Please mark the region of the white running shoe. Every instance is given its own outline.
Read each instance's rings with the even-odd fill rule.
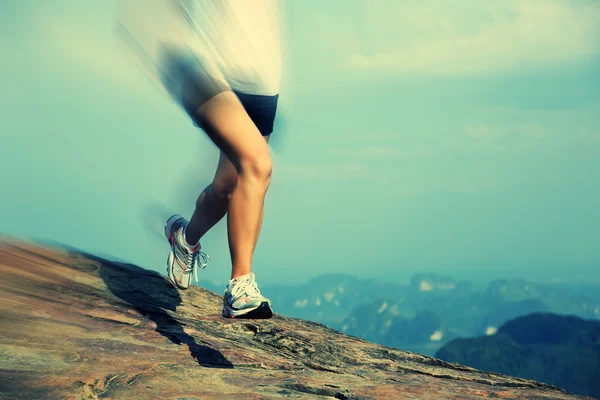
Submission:
[[[186,243],[183,233],[188,221],[180,215],[176,214],[168,219],[165,228],[165,235],[170,243],[171,247],[167,262],[167,269],[168,277],[175,286],[181,289],[188,289],[192,282],[192,274],[195,278],[197,284],[198,282],[197,272],[198,260],[198,255],[202,259],[200,267],[205,268],[210,257],[200,251],[200,243],[193,247]]]
[[[224,293],[223,307],[222,316],[228,318],[241,318],[264,319],[271,318],[273,314],[270,300],[261,295],[260,291],[256,283],[254,274],[251,273],[240,277],[230,280]]]

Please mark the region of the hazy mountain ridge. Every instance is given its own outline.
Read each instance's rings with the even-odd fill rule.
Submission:
[[[436,353],[436,357],[449,361],[471,366],[479,369],[537,380],[562,387],[573,392],[600,398],[600,324],[599,320],[586,320],[571,316],[563,316],[547,313],[534,313],[506,322],[495,335],[464,339],[456,339],[446,344]]]
[[[550,312],[592,319],[600,319],[600,285],[566,284],[546,284],[520,280],[497,279],[490,282],[484,290],[476,290],[470,281],[456,281],[450,277],[433,274],[419,274],[414,276],[408,284],[362,280],[346,275],[324,275],[299,286],[265,286],[262,291],[271,298],[277,311],[286,315],[317,321],[349,334],[385,345],[432,355],[445,343],[457,337],[470,337],[495,333],[499,326],[512,319],[535,312]]]
[[[110,261],[71,249],[50,249],[14,241],[4,242],[0,242],[0,303],[0,353],[4,355],[0,368],[0,398],[7,399],[199,399],[276,399],[285,398],[388,399],[407,398],[430,399],[522,398],[565,399],[583,398],[546,384],[497,374],[491,374],[429,357],[384,347],[335,331],[317,323],[276,315],[270,320],[225,319],[221,315],[222,297],[202,288],[194,287],[184,291],[177,290],[164,275],[130,264]]]

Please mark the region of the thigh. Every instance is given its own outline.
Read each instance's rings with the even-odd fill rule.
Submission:
[[[226,91],[216,95],[207,101],[193,113],[194,120],[206,133],[209,137],[228,158],[239,174],[241,170],[244,160],[254,160],[270,156],[267,144],[261,133],[251,119],[238,98],[232,91]]]

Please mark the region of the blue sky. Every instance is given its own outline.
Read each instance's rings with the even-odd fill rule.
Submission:
[[[279,114],[272,142],[274,173],[255,261],[258,282],[305,281],[319,274],[345,272],[364,277],[400,280],[419,272],[547,279],[582,276],[600,280],[600,72],[600,3],[592,0],[423,1],[405,2],[370,0],[295,1],[288,11],[289,30]],[[1,102],[3,128],[0,137],[0,176],[3,192],[0,202],[0,232],[18,237],[48,238],[97,253],[111,255],[163,273],[168,247],[160,237],[163,216],[171,210],[190,216],[196,195],[212,179],[218,154],[216,148],[119,50],[113,31],[116,2],[8,0],[0,4]],[[214,282],[226,282],[230,270],[224,222],[203,238],[202,247],[214,259],[202,276]]]

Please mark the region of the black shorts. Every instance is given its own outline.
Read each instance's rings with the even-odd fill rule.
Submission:
[[[163,62],[163,71],[161,77],[163,85],[170,94],[184,109],[194,122],[194,126],[199,126],[195,119],[195,113],[198,108],[212,97],[224,91],[231,90],[235,93],[251,119],[264,137],[272,134],[277,107],[279,94],[273,95],[260,95],[243,93],[230,89],[228,85],[221,81],[215,79],[209,74],[204,72],[202,64],[189,55],[176,50],[164,49]]]
[[[263,136],[268,136],[273,132],[273,128],[277,107],[279,94],[274,95],[273,96],[246,94],[235,91],[232,91],[236,94],[249,116]]]
[[[260,132],[262,136],[268,136],[272,134],[277,109],[279,94],[269,96],[267,95],[262,95],[246,94],[233,90],[251,119]],[[194,120],[193,113],[196,109],[187,108],[188,115]],[[194,126],[199,127],[198,123],[194,122]]]

